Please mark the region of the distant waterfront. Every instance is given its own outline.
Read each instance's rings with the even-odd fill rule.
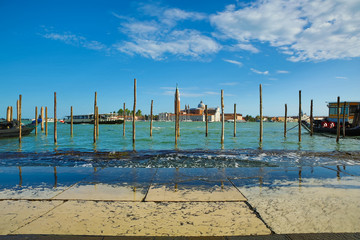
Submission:
[[[129,151],[133,150],[132,141],[132,127],[129,121],[126,125],[126,137],[122,136],[122,125],[100,125],[100,135],[96,144],[93,144],[93,125],[78,125],[74,126],[74,137],[70,137],[70,125],[66,124],[58,124],[58,144],[55,146],[53,142],[53,124],[49,123],[49,133],[47,137],[41,130],[39,125],[37,137],[33,132],[28,136],[24,137],[20,149],[18,139],[14,138],[10,139],[0,139],[0,152],[15,152],[19,151],[28,152],[40,152],[58,150],[93,151]],[[335,138],[316,135],[312,137],[303,129],[302,143],[298,143],[297,132],[297,127],[289,131],[286,140],[283,136],[283,123],[267,122],[264,125],[264,136],[263,143],[261,147],[265,150],[294,150],[317,151],[355,151],[359,150],[360,140],[352,138],[341,139],[339,144],[336,144]],[[201,122],[180,122],[181,134],[177,148],[181,150],[197,149],[212,150],[218,150],[222,147],[220,143],[221,123],[209,123],[209,136],[205,138],[205,123]],[[149,122],[136,122],[136,150],[174,150],[174,122],[157,122],[155,121],[153,125],[153,137],[149,137]],[[259,123],[248,123],[237,123],[237,137],[233,138],[233,123],[225,123],[225,136],[224,149],[257,149],[260,147],[259,142]],[[295,127],[298,123],[288,123],[288,129]]]

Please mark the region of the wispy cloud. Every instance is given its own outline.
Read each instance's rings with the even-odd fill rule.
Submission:
[[[207,95],[220,95],[220,93],[218,92],[206,91],[208,92],[203,92]]]
[[[250,70],[255,73],[257,74],[264,75],[268,75],[269,73],[269,71],[266,71],[262,72],[253,68],[250,69]]]
[[[219,85],[232,86],[238,85],[238,82],[226,82],[222,83],[219,83]]]
[[[67,32],[62,34],[56,33],[46,33],[42,35],[45,38],[64,42],[66,44],[83,47],[88,49],[101,51],[102,50],[108,50],[107,46],[98,41],[88,40],[84,37],[79,35],[73,34],[69,32]]]
[[[349,79],[347,77],[339,76],[335,77],[338,79],[345,79],[343,80]]]
[[[171,90],[175,91],[176,89],[176,87],[160,87],[160,89],[167,90]]]
[[[302,61],[322,61],[332,59],[339,59],[360,57],[360,2],[355,0],[351,1],[331,0],[305,0],[301,1],[277,0],[257,0],[244,7],[242,6],[238,8],[233,5],[229,6],[223,11],[210,16],[211,24],[215,27],[217,31],[214,35],[222,39],[236,40],[240,44],[244,44],[245,47],[253,42],[267,43],[289,56],[288,60],[295,62]]]
[[[280,74],[287,74],[291,72],[284,70],[283,70],[277,70],[277,73]]]
[[[275,78],[269,78],[269,80],[273,81],[277,81],[279,79]]]
[[[234,60],[226,59],[222,59],[226,62],[231,63],[236,65],[240,67],[243,65],[241,62]]]

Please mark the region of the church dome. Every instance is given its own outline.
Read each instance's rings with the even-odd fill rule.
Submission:
[[[205,109],[205,104],[201,101],[198,106],[198,108]]]

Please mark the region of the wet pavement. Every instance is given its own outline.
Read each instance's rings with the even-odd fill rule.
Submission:
[[[214,168],[132,168],[52,167],[33,166],[21,167],[0,167],[0,235],[16,234],[49,234],[53,235],[124,236],[155,236],[159,237],[172,236],[238,236],[249,235],[288,236],[278,234],[311,233],[360,233],[360,166],[342,165],[312,167],[268,167]],[[292,238],[275,238],[279,239],[294,239]]]

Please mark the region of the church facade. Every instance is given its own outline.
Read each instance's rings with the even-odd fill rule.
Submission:
[[[179,120],[182,121],[186,122],[195,121],[199,121],[203,122],[206,121],[205,110],[205,105],[202,101],[198,104],[198,108],[190,108],[190,106],[185,104],[185,108],[179,110]],[[208,121],[211,122],[219,122],[221,118],[220,110],[219,106],[215,108],[208,108]],[[175,114],[173,113],[159,113],[159,120],[162,121],[175,121]]]

